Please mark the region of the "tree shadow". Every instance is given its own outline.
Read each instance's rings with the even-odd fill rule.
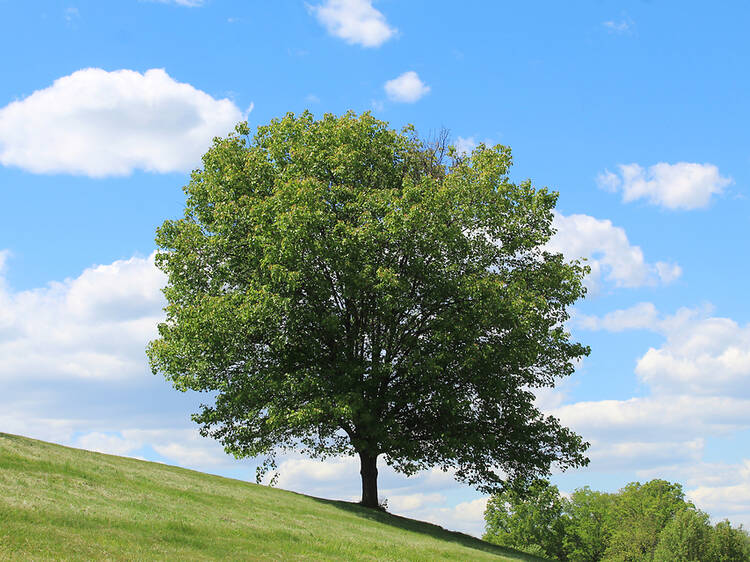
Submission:
[[[532,562],[549,562],[545,559],[541,558],[514,549],[493,544],[464,533],[447,530],[437,525],[396,515],[377,509],[364,507],[357,503],[311,497],[313,500],[355,515],[361,518],[392,526],[404,530],[429,536],[442,541],[452,542],[465,547],[501,556],[509,556],[521,560]]]

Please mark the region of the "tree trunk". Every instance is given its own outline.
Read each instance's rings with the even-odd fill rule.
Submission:
[[[372,455],[364,453],[359,453],[361,464],[360,472],[362,481],[362,498],[360,504],[366,507],[379,508],[377,484],[377,477],[378,473],[377,466],[377,455]]]

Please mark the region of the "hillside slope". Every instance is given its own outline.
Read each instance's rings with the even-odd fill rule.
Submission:
[[[346,502],[329,501],[165,465],[85,451],[0,433],[0,560],[9,559],[124,559],[346,560],[537,560],[434,525],[365,509]]]

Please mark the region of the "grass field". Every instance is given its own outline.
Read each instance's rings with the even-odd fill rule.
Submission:
[[[538,559],[433,525],[366,509],[351,503],[325,500],[165,465],[85,451],[0,433],[0,560],[133,560],[156,559],[193,560],[211,559],[258,560],[534,560]]]

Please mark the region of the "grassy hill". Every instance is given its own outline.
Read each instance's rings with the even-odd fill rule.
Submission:
[[[165,465],[69,448],[0,432],[0,560],[86,559],[133,559],[332,560],[538,560],[538,559],[429,524],[362,508],[352,503],[325,500]]]

